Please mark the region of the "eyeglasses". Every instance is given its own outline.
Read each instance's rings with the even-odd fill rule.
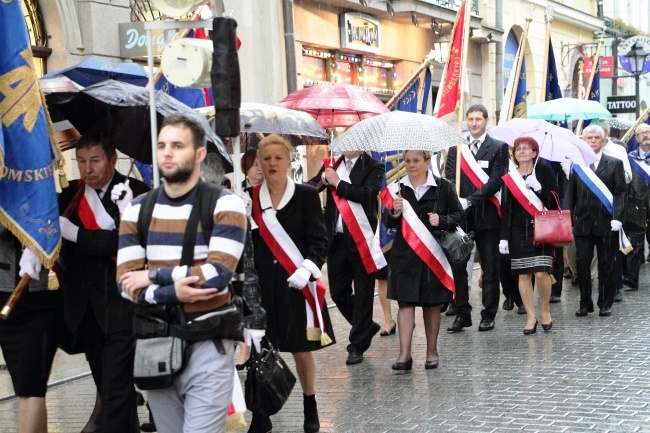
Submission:
[[[650,135],[650,131],[640,131],[642,132],[637,132],[636,135],[639,136],[645,136]]]
[[[515,151],[529,151],[534,150],[531,147],[527,146],[520,146],[516,148]]]

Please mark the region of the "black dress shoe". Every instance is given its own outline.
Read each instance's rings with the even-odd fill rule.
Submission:
[[[518,305],[517,313],[518,315],[522,315],[526,314],[526,310],[522,303],[521,305]]]
[[[616,302],[620,302],[624,299],[623,298],[619,290],[617,290],[614,296],[613,301]]]
[[[455,306],[452,305],[451,304],[445,314],[447,316],[456,316],[456,310]]]
[[[536,334],[536,331],[538,322],[536,319],[536,321],[533,328],[531,329],[524,328],[523,333],[525,335],[529,335]]]
[[[600,309],[599,316],[603,317],[604,316],[611,316],[611,308],[607,307],[605,307]]]
[[[556,295],[551,295],[551,296],[549,300],[550,303],[557,303],[561,302],[561,297]]]
[[[506,298],[503,303],[502,308],[507,311],[513,310],[514,308],[514,303],[511,298]]]
[[[479,325],[478,330],[482,332],[485,331],[489,331],[494,329],[495,324],[493,319],[482,319]]]
[[[389,335],[394,335],[396,331],[396,322],[393,322],[393,324],[389,331],[385,330],[382,330],[379,335],[382,337],[391,336]]]
[[[551,331],[553,324],[552,320],[549,324],[543,324],[542,322],[542,327],[544,331],[548,332]]]
[[[395,362],[391,367],[392,370],[397,371],[410,371],[412,368],[413,361],[412,357],[407,360],[408,361],[402,362]]]
[[[431,361],[427,360],[424,366],[425,370],[435,369],[437,368],[439,364],[439,360],[435,360]]]
[[[460,332],[463,328],[472,326],[472,322],[470,318],[463,317],[459,316],[457,316],[451,326],[447,328],[447,331],[455,333],[456,332]]]
[[[362,353],[354,349],[352,349],[348,354],[346,361],[346,365],[353,365],[358,364],[363,362],[364,358]]]
[[[576,311],[575,315],[579,317],[584,317],[588,315],[588,309],[586,308],[580,308]]]
[[[637,285],[628,287],[623,290],[626,292],[631,292],[638,291],[638,283]]]

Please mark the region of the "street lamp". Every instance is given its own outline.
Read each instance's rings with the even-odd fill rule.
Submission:
[[[644,72],[645,60],[648,53],[644,49],[644,45],[641,41],[636,41],[630,50],[625,56],[628,60],[631,72],[635,79],[636,105],[636,118],[638,119],[640,115],[640,106],[639,83],[639,78]]]

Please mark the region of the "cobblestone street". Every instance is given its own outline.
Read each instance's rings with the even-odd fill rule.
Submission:
[[[376,337],[362,364],[345,366],[348,325],[336,309],[331,312],[338,344],[316,353],[318,372],[316,387],[322,432],[501,432],[514,431],[539,432],[650,432],[650,319],[648,313],[650,298],[650,266],[644,264],[639,292],[625,292],[623,302],[614,305],[612,317],[599,317],[597,313],[581,319],[573,314],[578,307],[579,291],[566,280],[561,303],[552,304],[553,332],[545,333],[539,327],[537,335],[523,336],[525,317],[510,311],[499,310],[494,331],[478,333],[480,294],[474,281],[471,297],[474,327],[457,334],[448,334],[445,330],[453,318],[443,316],[440,344],[440,368],[424,371],[425,340],[421,320],[416,320],[413,355],[414,363],[412,374],[395,375],[390,368],[398,353],[398,339],[396,335],[384,338]],[[83,355],[69,356],[59,352],[51,379],[56,384],[48,391],[49,433],[81,431],[94,403],[94,387]],[[275,432],[302,432],[302,397],[298,384],[283,411],[272,417]],[[16,431],[16,405],[7,371],[0,373],[0,432]],[[382,321],[379,301],[375,299],[375,320]],[[141,407],[141,420],[146,421],[146,411]],[[293,367],[291,357],[287,353],[287,362]]]

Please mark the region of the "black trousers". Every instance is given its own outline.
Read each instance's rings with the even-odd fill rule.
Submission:
[[[475,242],[480,258],[481,268],[483,272],[482,283],[482,301],[484,309],[481,312],[482,319],[491,320],[495,318],[497,312],[500,295],[499,280],[500,270],[500,254],[498,248],[500,237],[500,229],[490,229],[488,230],[475,230]],[[456,308],[457,314],[461,317],[470,317],[471,307],[469,304],[469,295],[468,285],[459,284],[456,282]],[[456,272],[454,272],[455,280],[456,281]]]
[[[633,250],[625,256],[626,266],[625,277],[631,279],[633,282],[638,284],[640,267],[644,254],[644,233],[631,233],[625,232],[630,237]]]
[[[136,396],[133,378],[133,374],[135,347],[135,340],[131,331],[106,334],[100,328],[91,307],[88,307],[85,317],[80,326],[78,333],[84,348],[84,352],[89,363],[92,375],[102,400],[102,414],[100,422],[100,432],[119,432],[134,433],[140,431],[137,410]]]
[[[563,247],[557,247],[553,249],[554,253],[553,263],[552,274],[556,281],[553,285],[552,283],[551,295],[560,297],[563,289],[564,267],[564,260]]]
[[[341,313],[351,326],[349,337],[348,351],[355,350],[365,352],[370,346],[373,335],[372,330],[373,326],[373,309],[375,278],[375,273],[368,274],[351,237],[343,234],[336,234],[329,251],[327,260],[329,284],[331,297]]]
[[[511,269],[511,258],[509,254],[500,254],[500,269],[499,267],[500,281],[503,295],[508,299],[510,299],[518,306],[522,304],[521,296],[518,289],[519,277],[518,275],[513,275]]]
[[[593,256],[594,245],[596,247],[598,262],[598,299],[597,304],[599,308],[611,308],[616,291],[614,271],[615,263],[619,259],[617,254],[619,245],[617,232],[612,232],[608,236],[602,237],[591,234],[584,236],[574,236],[576,248],[576,257],[578,276],[578,281],[581,293],[580,308],[586,308],[590,311],[593,311],[592,286],[590,267]]]

